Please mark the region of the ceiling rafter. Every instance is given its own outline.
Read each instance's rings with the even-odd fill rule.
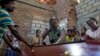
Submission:
[[[52,12],[56,12],[54,10],[50,10],[39,6],[27,3],[27,2],[17,0],[17,2],[28,5],[34,7],[44,10],[45,10]]]

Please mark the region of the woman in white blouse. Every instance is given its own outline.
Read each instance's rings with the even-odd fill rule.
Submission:
[[[90,18],[87,22],[88,26],[90,27],[86,32],[86,39],[97,41],[99,41],[100,43],[100,27],[99,27],[96,19],[94,18]]]

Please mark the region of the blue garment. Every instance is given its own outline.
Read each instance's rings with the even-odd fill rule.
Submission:
[[[18,52],[17,54],[15,51],[8,49],[6,49],[5,56],[18,56]]]

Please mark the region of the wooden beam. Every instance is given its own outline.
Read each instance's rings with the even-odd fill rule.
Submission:
[[[21,1],[17,0],[17,2],[28,5],[34,7],[44,10],[51,11],[49,12],[54,12],[54,10],[50,10],[39,6],[34,5]]]

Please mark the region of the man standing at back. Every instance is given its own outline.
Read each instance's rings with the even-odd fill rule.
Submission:
[[[17,49],[12,46],[11,45],[9,41],[7,41],[7,39],[5,38],[7,38],[6,34],[3,34],[7,32],[7,29],[9,29],[14,36],[19,40],[23,42],[27,45],[30,46],[22,37],[15,28],[14,25],[14,23],[10,16],[9,12],[13,12],[15,8],[14,5],[15,0],[0,0],[0,7],[1,5],[0,14],[0,47],[1,45],[2,39],[4,39],[7,44],[9,45],[12,50],[17,51]],[[3,37],[3,36],[4,36],[5,37]]]

